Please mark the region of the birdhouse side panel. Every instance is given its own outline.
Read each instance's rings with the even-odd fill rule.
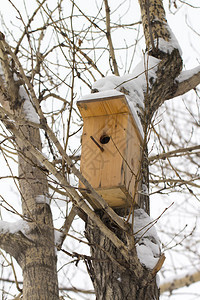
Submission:
[[[120,186],[124,184],[123,165],[123,161],[127,146],[127,140],[126,136],[128,121],[128,114],[113,114],[115,115],[110,115],[95,117],[85,118],[82,139],[81,169],[81,171],[86,178],[91,184],[95,188],[110,188],[114,186]],[[102,143],[101,138],[107,136],[109,139],[109,141],[103,141],[106,143]]]
[[[131,196],[133,202],[138,202],[138,190],[140,186],[141,176],[141,163],[142,145],[141,141],[139,137],[137,129],[134,125],[132,121],[132,118],[129,116],[127,128],[127,132],[126,139],[127,137],[126,159],[123,163],[124,173],[124,184],[126,188],[126,189]]]
[[[97,191],[111,207],[117,208],[124,207],[130,207],[131,202],[130,199],[129,195],[127,195],[127,193],[124,187],[112,187],[114,188],[110,188],[106,189],[106,188],[97,189]],[[97,208],[101,208],[98,206],[97,204]]]

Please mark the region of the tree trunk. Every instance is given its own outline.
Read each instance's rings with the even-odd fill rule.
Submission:
[[[86,236],[91,246],[92,260],[88,265],[90,276],[94,284],[97,299],[131,299],[144,300],[159,299],[159,289],[156,283],[156,277],[152,275],[151,270],[148,270],[139,264],[133,238],[131,239],[131,233],[121,231],[115,226],[111,220],[104,216],[104,212],[98,212],[102,220],[124,243],[131,251],[129,261],[125,260],[119,253],[118,249],[113,246],[112,242],[105,238],[100,229],[89,220],[86,227]],[[163,102],[173,96],[177,88],[175,79],[179,74],[182,68],[182,60],[178,48],[172,40],[171,32],[168,27],[162,1],[160,0],[139,0],[142,15],[142,19],[147,49],[147,54],[161,59],[157,69],[157,78],[149,86],[147,79],[147,87],[144,96],[144,110],[140,116],[144,132],[144,141],[141,174],[141,180],[148,190],[149,182],[147,141],[147,135],[152,118],[156,111]],[[139,206],[149,213],[149,196],[141,194],[139,201]],[[166,49],[162,48],[164,42]]]
[[[42,299],[59,299],[58,294],[58,289],[56,267],[56,259],[54,241],[54,237],[52,227],[49,226],[50,222],[51,214],[50,210],[49,205],[45,204],[39,204],[34,214],[37,218],[38,225],[35,224],[33,227],[32,232],[29,233],[29,237],[34,243],[23,251],[18,259],[19,264],[22,268],[23,274],[23,299],[31,300]],[[42,222],[42,218],[43,220],[43,225]]]
[[[19,156],[19,183],[22,196],[22,204],[23,214],[31,220],[29,224],[30,230],[28,236],[28,238],[34,243],[23,251],[18,260],[23,272],[23,299],[31,300],[46,299],[51,300],[59,299],[58,292],[58,287],[56,267],[56,257],[54,239],[54,230],[52,216],[49,204],[47,179],[46,175],[39,162],[29,153],[29,149],[24,148],[22,141],[17,139],[17,143]],[[28,126],[18,127],[23,133],[27,140],[31,141],[34,146],[41,151],[41,146],[39,130]]]
[[[18,154],[19,184],[19,189],[21,197],[22,209],[22,213],[28,225],[28,229],[23,234],[23,228],[18,232],[1,237],[1,247],[13,255],[21,267],[23,274],[23,299],[28,300],[49,299],[54,300],[59,299],[58,286],[56,267],[56,258],[54,238],[54,230],[51,210],[49,205],[47,176],[43,167],[25,146],[23,140],[16,137],[13,133],[13,138],[15,141]],[[13,114],[13,119],[16,120],[15,125],[25,140],[27,140],[36,148],[40,151],[42,150],[40,135],[39,129],[29,125],[20,125],[20,120],[27,120],[26,112],[24,109],[24,101],[29,101],[28,105],[31,107],[31,112],[36,114],[31,101],[23,85],[23,98],[19,92],[19,82],[14,78],[13,74],[17,74],[14,63],[10,66],[8,53],[11,53],[11,49],[2,36],[0,40],[0,54],[1,62],[4,72],[4,77],[1,81],[0,99],[3,107]],[[9,120],[6,124],[8,129],[12,132],[12,126],[9,127]],[[10,241],[12,247],[8,246]],[[5,121],[8,118],[4,117]]]
[[[87,263],[90,276],[95,288],[96,300],[123,300],[121,299],[131,300],[135,299],[140,300],[144,300],[159,299],[159,290],[156,283],[156,278],[155,276],[148,281],[148,278],[150,271],[138,264],[137,255],[134,247],[130,252],[130,258],[128,262],[124,260],[119,251],[101,232],[101,230],[89,219],[86,228],[86,236],[91,246],[92,261]],[[112,221],[111,221],[101,212],[98,213],[105,224],[119,237],[126,243],[126,236],[124,232],[119,230]]]

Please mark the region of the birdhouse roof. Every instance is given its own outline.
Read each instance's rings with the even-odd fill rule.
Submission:
[[[143,137],[144,135],[141,123],[137,114],[134,106],[132,102],[128,101],[127,97],[122,93],[118,91],[114,90],[108,90],[101,92],[93,93],[85,96],[81,98],[77,101],[77,105],[81,114],[83,118],[107,115],[126,113],[128,113],[131,115],[133,124],[137,131],[141,141],[143,141]]]

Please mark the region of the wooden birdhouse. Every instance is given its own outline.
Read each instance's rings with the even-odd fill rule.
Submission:
[[[114,91],[113,94],[97,93],[91,95],[78,101],[77,105],[82,116],[84,124],[83,128],[81,162],[80,168],[82,173],[92,186],[104,199],[110,206],[115,208],[122,207],[130,207],[133,203],[137,203],[138,197],[138,190],[140,182],[140,169],[142,146],[142,135],[137,125],[134,115],[124,94]],[[90,204],[96,209],[100,207],[93,198]],[[84,188],[84,186],[81,182],[79,187]]]

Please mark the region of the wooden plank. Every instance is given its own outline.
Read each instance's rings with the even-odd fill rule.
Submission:
[[[127,207],[127,208],[131,206],[131,202],[132,200],[130,196],[125,190],[123,186],[119,186],[117,187],[110,188],[106,189],[105,188],[99,189],[101,188],[95,190],[104,198],[104,199],[108,204],[111,207],[116,208]],[[95,200],[85,193],[85,197],[95,210],[96,209],[100,209],[101,207],[99,205]]]
[[[125,156],[125,153],[127,145],[126,137],[127,133],[127,124],[128,114],[122,114],[118,115],[101,116],[93,118],[86,118],[84,125],[82,139],[81,169],[82,173],[91,184],[95,188],[106,187],[110,187],[124,184],[122,172],[123,156]],[[101,144],[100,141],[101,136],[105,134],[110,137],[110,141],[106,144]],[[92,136],[98,144],[99,143],[104,150],[103,153],[90,137]]]
[[[103,98],[104,99],[92,99],[79,101],[78,100],[77,105],[81,114],[83,118],[90,117],[107,115],[114,114],[122,113],[126,113],[130,110],[128,106],[127,101],[124,95],[119,95],[119,96]]]
[[[131,122],[131,118],[129,117],[128,125],[127,130],[127,146],[126,151],[127,149],[126,158],[126,163],[124,160],[124,176],[125,184],[126,188],[129,193],[134,199],[137,203],[138,197],[138,195],[136,191],[138,191],[139,183],[141,180],[141,176],[140,174],[141,166],[142,146],[139,138],[135,131],[133,129]]]
[[[77,102],[77,105],[81,114],[83,118],[99,116],[124,113],[128,113],[130,114],[132,123],[134,127],[141,142],[143,141],[140,130],[139,130],[127,100],[125,96],[126,95],[119,95],[119,96],[100,98],[91,99],[87,100],[81,100]]]

